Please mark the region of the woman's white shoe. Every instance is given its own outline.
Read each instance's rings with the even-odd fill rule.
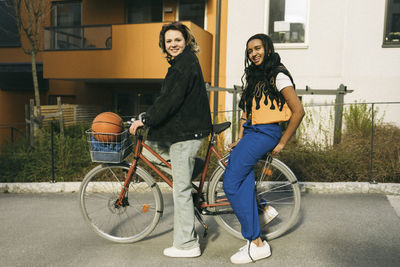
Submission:
[[[263,245],[262,247],[258,247],[252,242],[247,241],[248,243],[247,245],[240,248],[238,252],[233,255],[230,259],[232,263],[237,264],[242,264],[249,263],[265,258],[269,257],[271,254],[271,252],[269,244],[265,241],[263,241]]]
[[[261,226],[268,224],[270,222],[277,217],[279,213],[278,212],[276,209],[271,206],[265,206],[264,210],[263,211],[259,216],[260,218],[260,222]]]
[[[185,257],[183,258],[190,257],[197,257],[201,255],[201,252],[200,247],[196,247],[191,249],[179,249],[173,246],[165,249],[164,249],[163,253],[165,256],[172,257]]]

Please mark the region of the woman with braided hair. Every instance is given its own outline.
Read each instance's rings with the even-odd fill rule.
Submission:
[[[255,186],[254,166],[268,151],[273,155],[278,155],[284,147],[299,125],[304,115],[304,109],[295,91],[295,87],[292,76],[281,62],[279,54],[275,52],[271,38],[264,34],[256,34],[247,40],[245,55],[245,70],[242,80],[244,90],[239,105],[243,112],[240,125],[238,140],[231,144],[229,148],[231,152],[225,173],[223,188],[241,225],[242,236],[247,240],[247,244],[231,257],[232,263],[247,263],[268,257],[271,253],[269,244],[261,239],[261,231],[254,186]],[[267,205],[260,217],[267,223],[278,215],[275,209]],[[290,120],[283,136],[279,123]]]

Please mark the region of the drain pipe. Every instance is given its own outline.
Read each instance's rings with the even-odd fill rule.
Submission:
[[[220,59],[219,61],[220,55],[220,30],[221,10],[221,0],[217,0],[216,19],[216,28],[215,41],[215,54],[214,75],[214,87],[219,87],[219,69]],[[213,118],[213,122],[216,123],[216,119],[218,114],[218,91],[214,91],[214,103]]]

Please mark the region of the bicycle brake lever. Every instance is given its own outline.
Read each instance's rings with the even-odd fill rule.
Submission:
[[[126,120],[126,124],[130,127],[136,119],[135,118],[131,118],[131,120],[127,121]]]
[[[138,120],[143,121],[143,117],[146,113],[147,112],[143,112],[138,115]]]

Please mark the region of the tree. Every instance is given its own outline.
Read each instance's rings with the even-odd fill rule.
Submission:
[[[41,49],[40,38],[42,29],[45,23],[45,19],[51,11],[50,0],[5,0],[4,2],[6,6],[11,7],[14,12],[12,16],[15,20],[21,43],[21,47],[26,55],[30,55],[32,67],[32,74],[35,99],[35,104],[37,111],[36,121],[41,125],[41,119],[40,98],[36,64],[36,56]]]

